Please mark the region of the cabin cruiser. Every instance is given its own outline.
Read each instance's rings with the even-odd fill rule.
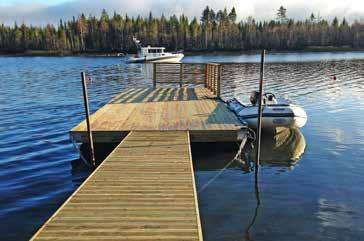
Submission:
[[[262,100],[262,129],[274,129],[278,127],[295,128],[301,128],[306,124],[307,120],[307,115],[305,111],[300,106],[292,104],[287,98],[278,98],[272,93],[264,93]],[[226,102],[229,109],[234,112],[237,116],[243,123],[247,123],[249,127],[257,128],[259,92],[253,91],[250,97],[251,105],[245,105],[240,102],[235,98]]]
[[[133,38],[133,40],[137,48],[137,54],[129,57],[128,61],[131,63],[152,62],[180,62],[184,55],[182,51],[174,52],[165,52],[165,48],[163,47],[153,47],[149,46],[145,47],[142,45],[140,41],[135,38]]]

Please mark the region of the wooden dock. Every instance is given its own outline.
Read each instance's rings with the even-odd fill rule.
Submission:
[[[62,206],[34,236],[32,240],[167,240],[202,240],[202,236],[193,171],[188,131],[170,131],[166,132],[152,131],[132,131],[93,173]]]
[[[172,131],[180,130],[189,131],[192,142],[207,142],[230,141],[236,141],[238,132],[242,126],[240,122],[234,114],[228,110],[224,103],[215,97],[212,92],[205,88],[136,88],[132,89],[126,89],[114,98],[107,104],[91,116],[91,123],[94,142],[101,142],[106,143],[115,142],[119,142],[126,136],[129,131],[139,130]],[[73,139],[79,142],[88,142],[87,130],[85,120],[70,131]]]
[[[221,66],[215,64],[189,65],[181,64],[154,64],[153,77],[153,88],[137,88],[125,89],[90,117],[93,139],[97,143],[120,143],[113,151],[32,238],[32,240],[182,240],[203,240],[202,235],[190,146],[190,142],[209,142],[236,141],[244,133],[243,126],[234,114],[228,110],[225,104],[219,99]],[[86,121],[83,121],[70,131],[71,138],[77,142],[89,143]],[[180,88],[171,87],[167,88],[156,87],[158,83],[169,83],[173,78]],[[202,87],[191,88],[189,81],[199,82],[202,78]],[[162,66],[168,66],[167,70],[163,70]]]

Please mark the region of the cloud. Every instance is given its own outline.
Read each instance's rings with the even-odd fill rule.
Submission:
[[[56,23],[61,19],[70,19],[74,16],[78,16],[81,13],[90,14],[98,16],[104,8],[111,14],[115,11],[119,13],[134,16],[138,15],[147,16],[151,10],[155,16],[159,16],[163,13],[167,16],[174,14],[179,15],[183,13],[189,17],[200,17],[202,10],[208,5],[216,10],[226,7],[230,10],[235,5],[239,20],[252,16],[258,20],[275,18],[276,10],[282,5],[286,7],[288,16],[297,19],[306,19],[312,12],[326,18],[332,18],[333,16],[344,17],[351,20],[364,18],[364,2],[356,0],[343,1],[341,0],[314,0],[310,1],[304,0],[258,0],[254,1],[230,0],[134,0],[72,0],[54,5],[49,5],[37,2],[33,3],[23,3],[10,4],[0,6],[0,22],[7,24],[12,24],[15,20],[19,23],[23,22],[38,25],[44,25],[49,22]]]

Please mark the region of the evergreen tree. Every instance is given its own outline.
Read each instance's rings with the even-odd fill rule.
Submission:
[[[287,17],[286,15],[287,9],[282,6],[281,5],[277,12],[277,18],[280,22],[281,23],[285,23],[287,21]]]
[[[136,50],[132,40],[133,36],[139,38],[144,44],[164,46],[171,50],[177,49],[194,50],[252,50],[262,48],[282,50],[291,49],[302,49],[309,46],[325,47],[330,46],[350,46],[354,48],[364,48],[364,22],[355,21],[351,25],[344,17],[341,21],[336,17],[330,22],[312,14],[304,21],[297,21],[287,18],[287,11],[282,5],[278,11],[276,20],[266,21],[257,21],[250,16],[244,21],[237,22],[238,17],[234,7],[229,11],[225,8],[216,12],[208,6],[202,11],[200,20],[195,17],[190,20],[183,14],[179,16],[173,15],[167,18],[163,15],[156,17],[151,13],[145,18],[139,16],[131,18],[127,15],[123,16],[115,12],[110,17],[106,10],[102,11],[100,17],[80,15],[67,21],[61,20],[55,27],[52,23],[45,26],[29,26],[25,24],[9,26],[0,23],[0,52],[23,52],[29,50],[54,50],[80,52],[91,51],[117,51],[130,52]]]

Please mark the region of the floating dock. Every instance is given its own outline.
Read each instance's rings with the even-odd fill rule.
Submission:
[[[230,141],[236,141],[238,132],[241,128],[241,124],[237,118],[232,112],[228,110],[223,102],[215,98],[209,90],[205,88],[143,88],[139,89],[127,89],[117,96],[93,115],[90,120],[92,128],[94,142],[100,142],[104,143],[115,142],[120,142],[130,131],[141,130],[168,131],[182,130],[190,132],[191,142],[207,142]],[[88,141],[86,122],[84,121],[71,130],[71,135],[74,140],[84,143]]]
[[[33,237],[32,240],[197,240],[203,240],[198,205],[190,145],[191,142],[210,142],[237,141],[239,136],[244,135],[243,126],[236,117],[219,98],[219,68],[214,65],[206,65],[204,71],[204,87],[193,88],[189,87],[182,87],[184,66],[180,64],[178,80],[180,88],[164,88],[156,87],[157,68],[154,64],[154,87],[126,89],[91,116],[91,124],[94,142],[105,143],[120,143]],[[87,143],[88,139],[86,123],[83,121],[69,132],[71,137],[78,142]]]

